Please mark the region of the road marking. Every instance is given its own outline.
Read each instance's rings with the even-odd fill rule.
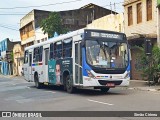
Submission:
[[[49,91],[44,91],[47,92],[55,93],[57,92]]]
[[[31,89],[31,87],[27,86],[28,89]]]
[[[113,104],[102,102],[89,99],[86,99],[89,101],[98,103],[102,104],[111,105],[115,105]]]

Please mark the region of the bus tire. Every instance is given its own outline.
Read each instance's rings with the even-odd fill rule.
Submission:
[[[104,87],[106,88],[100,88],[101,92],[106,93],[108,92],[110,88]]]
[[[35,74],[34,77],[35,87],[39,89],[42,87],[41,83],[39,83],[39,81],[38,74]]]
[[[73,86],[73,82],[70,77],[70,75],[67,76],[65,82],[66,80],[66,89],[68,93],[72,93],[76,90],[75,89]]]

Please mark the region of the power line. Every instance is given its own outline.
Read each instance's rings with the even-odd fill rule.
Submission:
[[[5,8],[0,8],[1,9],[19,9],[26,8],[39,7],[49,6],[61,4],[69,3],[81,1],[83,0],[73,0],[75,1],[62,2],[51,4],[42,5],[36,6],[27,6],[19,7]]]
[[[4,13],[0,14],[1,15],[7,15],[5,16],[10,15],[14,15],[12,16],[17,15],[21,15],[19,16],[23,15],[27,15],[24,13],[25,14],[19,13]],[[110,7],[112,5],[124,3],[125,2],[117,2],[117,3],[105,5],[105,6],[100,6],[103,7],[107,7],[107,6]],[[27,14],[30,15],[32,15],[32,13]],[[80,1],[82,0],[77,0]],[[73,2],[73,1],[72,0],[72,2]],[[0,7],[0,9],[1,9],[1,8]]]
[[[0,25],[0,27],[8,29],[15,31],[20,31],[18,29],[12,28],[5,25]],[[45,34],[43,32],[39,32],[33,31],[36,33],[41,34]],[[29,32],[27,31],[26,31],[24,32]]]
[[[0,25],[0,27],[12,30],[16,31],[20,31],[19,30],[12,28],[6,26]]]
[[[123,4],[125,2],[116,2],[118,3],[109,4],[101,7],[104,7],[109,6],[110,8],[111,5],[118,4]]]

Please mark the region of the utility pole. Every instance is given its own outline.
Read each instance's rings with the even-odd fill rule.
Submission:
[[[114,9],[116,15],[116,6],[114,1]]]
[[[111,13],[112,15],[112,6],[111,2],[110,3]]]

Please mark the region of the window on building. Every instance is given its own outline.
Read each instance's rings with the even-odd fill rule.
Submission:
[[[33,27],[32,23],[28,25],[28,30],[29,32],[33,30]]]
[[[74,24],[74,19],[65,19],[64,24]]]
[[[40,40],[42,41],[40,42],[44,42],[44,38]]]
[[[152,0],[147,0],[146,11],[147,9],[147,21],[152,20]]]
[[[142,5],[143,4],[139,3],[137,5],[137,23],[141,23],[142,21]]]
[[[40,40],[37,40],[37,43],[40,43]]]
[[[132,6],[131,6],[129,7],[128,8],[128,26],[132,25],[133,23],[133,19]]]
[[[63,42],[63,58],[70,57],[71,57],[72,53],[72,38],[68,38],[70,39],[65,39]]]

